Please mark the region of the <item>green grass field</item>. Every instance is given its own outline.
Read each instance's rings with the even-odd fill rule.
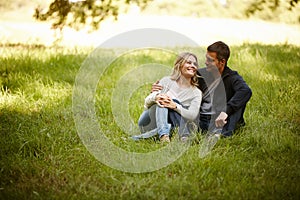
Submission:
[[[76,76],[82,64],[93,49],[89,49],[14,45],[2,46],[0,58],[0,83],[1,87],[0,100],[0,199],[281,199],[299,199],[300,193],[300,150],[299,146],[300,112],[300,47],[284,45],[275,45],[245,44],[241,46],[232,46],[232,55],[229,62],[231,68],[239,71],[254,92],[248,105],[245,115],[247,125],[232,137],[220,140],[206,158],[199,158],[199,145],[196,141],[180,158],[166,167],[156,171],[144,173],[129,173],[114,169],[101,163],[88,151],[77,133],[72,111],[72,94]],[[141,51],[135,54],[129,54],[117,60],[104,72],[105,76],[99,80],[95,97],[95,108],[101,128],[105,129],[106,136],[116,145],[130,152],[148,152],[162,148],[158,142],[151,140],[135,142],[126,139],[127,134],[122,131],[115,121],[112,112],[112,92],[123,74],[144,63],[161,63],[171,67],[174,59],[154,51]],[[130,117],[135,123],[143,109],[143,99],[150,89],[150,82],[133,92],[129,102]],[[99,50],[108,57],[115,56],[114,51]],[[201,47],[193,50],[199,57],[203,57]]]

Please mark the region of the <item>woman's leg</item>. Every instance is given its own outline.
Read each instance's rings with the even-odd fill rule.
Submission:
[[[163,137],[161,136],[165,135],[169,136],[171,127],[171,124],[168,123],[168,109],[157,106],[156,109],[156,124],[158,129],[157,133],[158,132],[159,137]]]
[[[135,135],[131,137],[132,139],[137,140],[149,138],[155,136],[157,133],[156,121],[155,119],[156,105],[152,105],[148,110],[143,111],[138,121],[138,125],[140,129],[141,133],[140,135]]]
[[[149,114],[149,110],[145,110],[140,116],[138,121],[138,125],[140,129],[143,129],[143,127],[147,126],[151,121]],[[143,131],[141,130],[141,132],[145,132]]]
[[[143,112],[140,117],[138,121],[138,125],[140,129],[141,133],[145,133],[146,132],[152,130],[156,128],[156,121],[155,119],[156,105],[152,105],[148,110],[143,111]]]
[[[190,126],[194,123],[190,123],[181,116],[180,114],[173,110],[170,110],[169,113],[169,120],[172,125],[172,128],[178,128],[178,134],[180,138],[183,137],[187,137],[189,136],[191,132],[195,131],[196,128]]]
[[[193,126],[191,126],[195,123],[189,122],[183,118],[180,114],[173,110],[169,110],[169,120],[172,125],[172,128],[178,127],[178,133],[180,138],[184,137],[188,137],[189,136],[191,132],[195,131],[196,128]],[[173,100],[173,101],[181,105],[182,105],[178,100],[174,99]],[[186,106],[185,108],[187,108]]]

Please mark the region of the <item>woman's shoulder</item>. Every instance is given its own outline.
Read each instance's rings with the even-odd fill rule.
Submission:
[[[162,83],[168,83],[173,81],[171,78],[171,76],[167,76],[163,77],[160,81]]]
[[[198,87],[194,86],[192,87],[193,93],[197,96],[202,96],[202,92]]]

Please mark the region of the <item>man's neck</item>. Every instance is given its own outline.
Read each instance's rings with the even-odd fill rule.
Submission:
[[[217,69],[219,70],[217,70],[212,73],[214,78],[216,79],[222,76],[225,66],[223,67]]]
[[[223,71],[223,69],[221,73],[218,69],[218,71],[213,71],[212,74],[214,78],[215,79],[216,79],[220,78]]]

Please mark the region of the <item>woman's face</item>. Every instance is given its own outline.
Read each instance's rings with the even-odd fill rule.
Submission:
[[[189,56],[185,63],[183,65],[181,69],[181,73],[184,77],[189,78],[193,77],[196,73],[197,72],[198,64],[196,58],[193,56]]]

